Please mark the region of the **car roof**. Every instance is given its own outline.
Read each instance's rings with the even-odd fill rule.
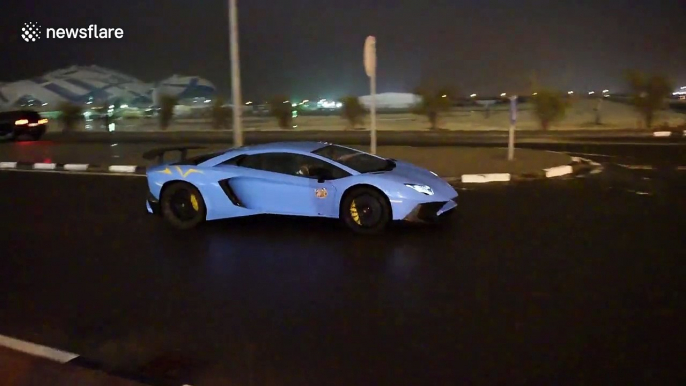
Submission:
[[[252,151],[256,150],[261,151],[288,151],[311,152],[326,146],[331,145],[325,142],[307,141],[291,141],[289,142],[275,142],[255,145],[251,145],[235,149],[231,149],[230,151],[243,151],[245,150]]]

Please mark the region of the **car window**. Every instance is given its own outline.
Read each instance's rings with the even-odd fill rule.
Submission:
[[[330,145],[313,151],[313,153],[337,162],[361,173],[377,172],[378,171],[391,170],[394,166],[393,162],[352,149],[334,145]]]
[[[284,174],[309,178],[317,177],[311,172],[317,168],[325,169],[329,172],[333,179],[345,178],[351,174],[333,165],[317,158],[300,154],[288,153],[263,153],[250,155],[244,157],[237,162],[238,166]]]

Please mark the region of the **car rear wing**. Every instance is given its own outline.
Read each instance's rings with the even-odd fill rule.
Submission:
[[[142,157],[147,160],[151,160],[157,157],[157,163],[160,164],[164,162],[164,155],[169,152],[178,151],[180,152],[180,158],[177,162],[182,162],[186,160],[187,156],[188,150],[201,149],[206,148],[201,146],[174,146],[170,147],[165,147],[152,149],[143,153]]]

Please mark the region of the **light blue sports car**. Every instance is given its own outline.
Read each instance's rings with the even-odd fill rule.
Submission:
[[[322,142],[283,142],[242,147],[186,158],[187,151],[198,147],[187,146],[156,149],[146,152],[143,158],[150,159],[159,158],[159,164],[146,170],[149,189],[147,207],[148,213],[159,213],[172,225],[181,229],[188,229],[206,221],[264,214],[338,218],[354,231],[361,233],[380,233],[393,220],[417,222],[433,222],[456,209],[458,193],[447,183],[433,172],[402,161],[383,158],[351,148]],[[164,154],[170,151],[179,151],[183,154],[179,162],[164,162]]]

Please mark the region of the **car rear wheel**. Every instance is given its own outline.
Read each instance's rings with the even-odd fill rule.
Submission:
[[[357,233],[366,234],[377,234],[383,232],[391,221],[391,208],[383,194],[373,189],[364,187],[357,188],[346,195],[341,203],[341,209],[340,216],[342,221],[351,229]]]
[[[183,182],[176,182],[164,189],[161,196],[160,203],[162,214],[166,221],[176,228],[184,230],[193,228],[205,220],[206,209],[204,201],[201,194],[197,188],[190,184]]]

